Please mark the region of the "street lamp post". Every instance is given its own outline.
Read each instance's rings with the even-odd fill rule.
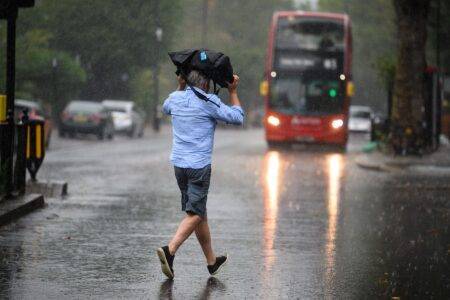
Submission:
[[[438,71],[439,73],[440,71],[440,62],[441,64],[440,57],[440,36],[441,16],[441,11],[440,13],[441,7],[441,1],[439,0],[437,2],[437,10],[436,15],[437,13],[436,20],[436,45],[436,60]]]
[[[204,0],[203,2],[202,15],[203,13],[202,20],[202,26],[201,45],[206,48],[207,39],[208,27],[208,22],[209,4],[209,0]]]
[[[153,112],[153,128],[157,133],[160,129],[160,120],[161,118],[159,110],[159,60],[162,40],[163,38],[163,29],[159,25],[159,15],[157,21],[157,26],[155,31],[156,43],[156,48],[154,68],[153,76],[154,88]]]
[[[437,79],[438,93],[437,108],[435,114],[436,119],[435,123],[436,129],[436,138],[434,138],[434,144],[435,142],[434,148],[437,149],[440,145],[440,141],[439,137],[441,133],[442,128],[441,127],[441,113],[443,94],[443,84],[441,74],[442,70],[441,67],[441,57],[440,59],[441,51],[441,31],[440,33],[441,27],[441,0],[437,0],[437,17],[436,24],[437,22],[436,35],[436,62],[438,71],[437,72]]]
[[[56,111],[58,115],[60,110],[58,99],[58,85],[57,80],[58,80],[57,76],[58,60],[55,58],[53,58],[52,63],[52,75],[53,95],[53,104],[57,107]],[[53,117],[57,117],[58,116],[53,113]],[[59,118],[55,118],[58,120],[59,120]],[[58,125],[60,125],[59,122]]]

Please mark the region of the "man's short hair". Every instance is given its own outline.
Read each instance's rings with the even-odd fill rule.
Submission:
[[[209,85],[210,79],[209,79],[204,75],[200,72],[196,70],[193,70],[188,74],[187,78],[187,82],[188,84],[201,89],[205,90],[205,92],[208,92],[209,90]],[[206,91],[205,89],[206,87]]]

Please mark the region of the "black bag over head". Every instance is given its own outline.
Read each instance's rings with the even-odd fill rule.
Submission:
[[[177,68],[177,75],[182,74],[183,76],[187,76],[191,70],[197,70],[203,74],[221,87],[227,87],[233,80],[233,69],[229,57],[220,52],[204,49],[190,49],[174,52],[170,52],[169,57]]]

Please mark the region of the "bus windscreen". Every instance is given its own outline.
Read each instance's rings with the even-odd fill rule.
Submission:
[[[276,49],[295,49],[317,51],[323,50],[326,51],[335,51],[344,49],[344,27],[342,22],[330,20],[323,20],[311,18],[300,18],[289,17],[285,18],[280,18],[278,22],[278,27],[276,37]]]
[[[342,109],[344,99],[343,95],[341,82],[337,80],[320,78],[314,79],[303,79],[298,76],[281,76],[272,81],[271,95],[269,105],[269,107],[274,110],[289,115],[315,115],[332,114],[339,113]]]

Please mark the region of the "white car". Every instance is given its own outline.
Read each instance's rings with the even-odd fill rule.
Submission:
[[[361,132],[370,132],[371,130],[371,120],[373,116],[373,112],[371,108],[366,106],[351,106],[350,109],[349,123],[348,127],[350,131]]]
[[[125,132],[128,136],[133,137],[137,136],[142,138],[144,131],[144,118],[143,113],[139,112],[135,105],[135,103],[131,101],[111,100],[105,100],[101,102],[105,108],[112,113],[114,128],[115,132]]]

